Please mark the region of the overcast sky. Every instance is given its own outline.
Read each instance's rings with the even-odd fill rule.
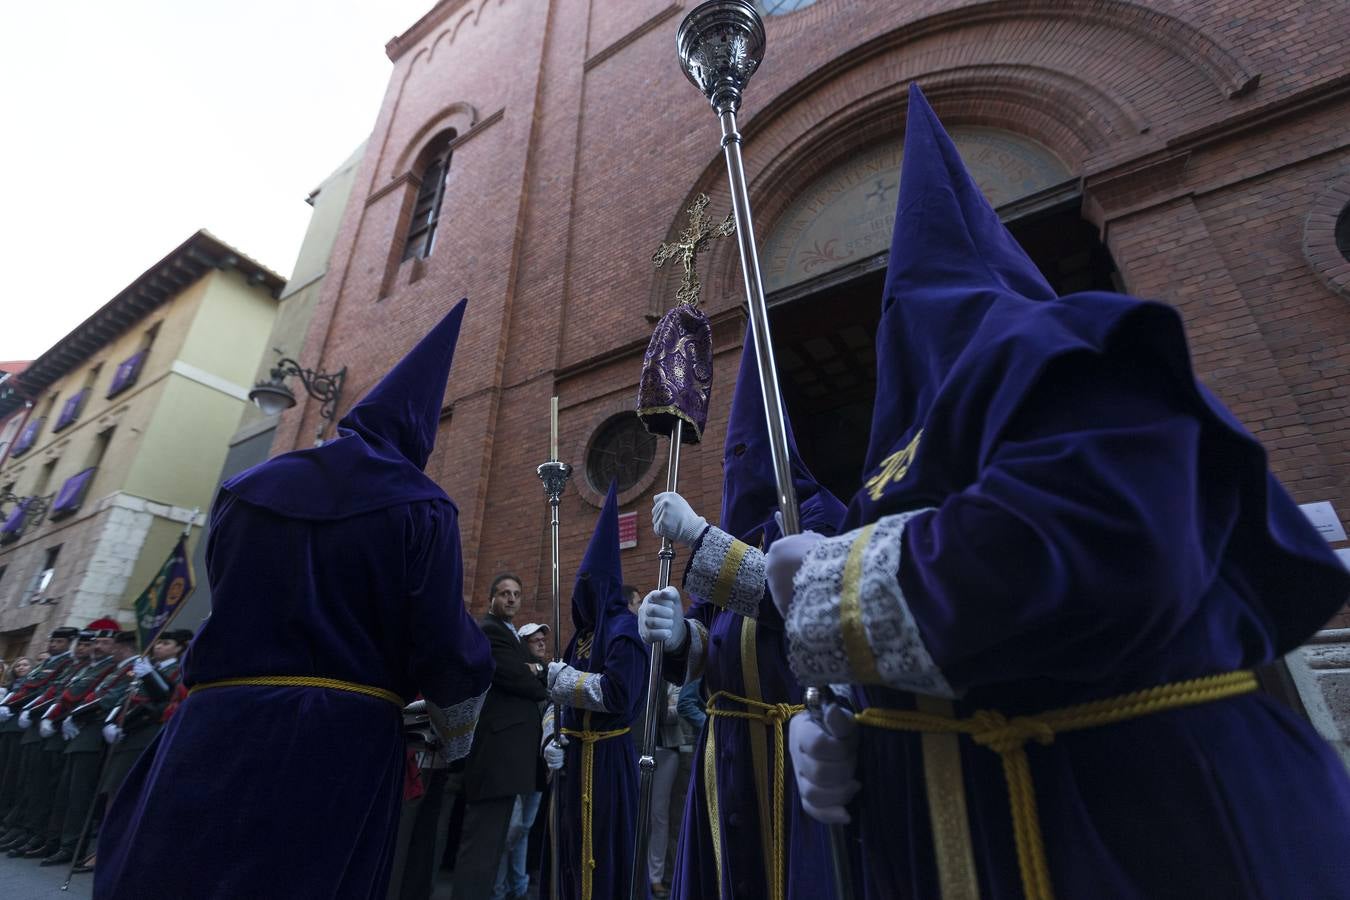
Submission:
[[[58,3],[0,2],[0,171],[3,181],[0,221],[0,360],[34,359],[200,227],[288,277],[311,211],[304,197],[370,133],[392,69],[383,45],[435,5],[431,0],[69,0]]]

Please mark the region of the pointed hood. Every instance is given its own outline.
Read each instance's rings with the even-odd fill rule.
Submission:
[[[339,519],[398,504],[430,499],[449,500],[439,486],[422,472],[432,452],[450,370],[467,300],[461,300],[338,422],[338,437],[319,447],[284,453],[227,481],[221,489],[248,502],[287,516],[305,519]]]
[[[1270,624],[1277,653],[1296,647],[1344,603],[1347,576],[1326,544],[1269,473],[1262,446],[1195,380],[1180,318],[1170,306],[1097,290],[1058,298],[980,192],[918,86],[911,87],[897,214],[877,339],[877,391],[862,489],[853,497],[843,528],[850,529],[891,514],[937,504],[973,483],[1018,411],[1031,401],[1049,365],[1068,356],[1095,357],[1123,372],[1145,372],[1165,383],[1167,394],[1186,406],[1200,424],[1216,464],[1201,467],[1196,476],[1193,533],[1229,536],[1209,550],[1229,581],[1253,586],[1253,602]],[[1236,494],[1241,506],[1234,523],[1199,499]],[[1164,508],[1170,498],[1148,497],[1147,485],[1137,485],[1138,502]]]
[[[606,627],[609,619],[617,615],[630,615],[622,589],[623,581],[620,558],[616,483],[611,483],[591,539],[576,575],[572,597],[573,645],[583,632],[594,631],[590,655],[590,668],[602,665],[608,635]]]
[[[747,328],[739,370],[736,380],[724,450],[724,479],[720,528],[740,540],[758,546],[762,537],[765,548],[780,534],[773,515],[777,510],[777,489],[752,329]],[[818,482],[803,462],[796,446],[790,421],[784,421],[802,529],[834,534],[844,514],[844,505]]]

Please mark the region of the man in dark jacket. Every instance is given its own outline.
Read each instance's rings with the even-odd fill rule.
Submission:
[[[546,688],[538,676],[538,665],[511,625],[522,600],[521,580],[512,574],[500,574],[491,582],[489,611],[479,623],[489,641],[496,669],[481,712],[465,773],[466,810],[455,869],[455,897],[489,897],[504,849],[512,810],[517,797],[535,791],[536,759],[542,734],[538,703],[546,699]]]

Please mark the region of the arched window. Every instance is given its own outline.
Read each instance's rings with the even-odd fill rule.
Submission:
[[[409,224],[402,260],[430,257],[434,245],[436,229],[444,197],[446,181],[451,157],[450,145],[456,135],[452,129],[436,136],[422,153],[423,162],[420,168],[420,186]]]

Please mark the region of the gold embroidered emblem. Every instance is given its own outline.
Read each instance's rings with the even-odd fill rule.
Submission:
[[[577,661],[590,659],[594,636],[593,631],[585,634],[578,640],[574,654],[574,659]]]
[[[924,430],[920,429],[903,449],[887,457],[881,464],[877,473],[864,483],[870,497],[873,501],[879,501],[888,485],[898,482],[905,477],[914,459]]]

